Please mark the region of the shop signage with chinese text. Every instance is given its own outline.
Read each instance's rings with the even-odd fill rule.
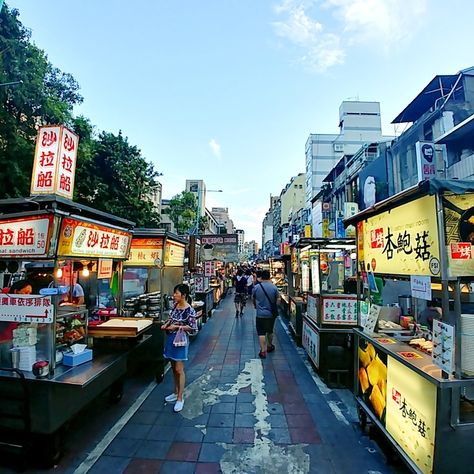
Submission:
[[[363,231],[363,256],[365,267],[370,264],[372,270],[376,273],[408,275],[440,275],[440,256],[438,238],[435,200],[434,196],[425,196],[369,218],[358,228],[358,232]]]
[[[428,180],[436,177],[437,171],[435,149],[433,142],[416,142],[415,146],[416,150],[417,165],[418,177],[418,181]]]
[[[181,243],[167,240],[164,261],[165,266],[172,267],[182,267],[184,263],[185,249],[185,245]]]
[[[125,258],[128,256],[129,248],[131,240],[131,234],[124,231],[70,218],[64,218],[61,226],[58,249],[58,256],[96,257]]]
[[[98,268],[97,278],[100,279],[104,279],[111,278],[112,274],[113,266],[113,259],[99,259]]]
[[[344,297],[339,298],[323,297],[322,310],[322,323],[344,325],[352,325],[357,324],[357,299]]]
[[[134,238],[132,240],[129,257],[125,264],[127,266],[155,266],[155,260],[159,258],[161,260],[162,256],[163,240],[162,238]]]
[[[474,240],[474,193],[468,193],[463,195],[446,195],[443,197],[445,224],[445,234],[449,266],[449,276],[455,277],[470,276],[474,276],[473,246]]]
[[[53,220],[53,215],[42,215],[16,219],[0,220],[0,255],[3,257],[24,257],[33,256],[37,257],[47,255],[49,247]]]
[[[63,126],[46,126],[39,129],[36,146],[30,192],[31,195],[48,194],[56,194],[69,199],[73,197],[75,173],[78,144],[79,137]]]
[[[303,320],[302,340],[302,344],[308,355],[311,359],[317,368],[319,368],[320,339],[319,334],[306,320]]]
[[[388,432],[421,472],[427,474],[432,472],[435,441],[436,407],[437,402],[436,385],[432,383],[392,357],[388,357],[387,393],[386,418],[386,428]]]
[[[238,238],[237,234],[209,234],[201,236],[201,261],[211,260],[215,259],[226,262],[239,262],[238,249]]]
[[[51,297],[46,297],[38,295],[0,295],[0,321],[24,323],[49,323],[53,322],[54,314],[54,306]]]
[[[431,282],[431,276],[424,276],[410,275],[411,294],[413,297],[429,301],[432,299]]]

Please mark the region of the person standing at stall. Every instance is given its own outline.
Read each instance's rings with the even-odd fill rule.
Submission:
[[[270,280],[270,271],[264,270],[259,274],[257,273],[258,282],[253,289],[253,301],[256,312],[256,328],[259,339],[260,348],[259,357],[263,359],[266,358],[266,353],[275,351],[275,347],[273,344],[273,336],[274,324],[276,319],[278,306],[280,301],[279,290]]]
[[[174,383],[174,392],[164,398],[166,402],[175,402],[174,411],[179,412],[183,409],[184,403],[184,394],[185,380],[184,361],[188,360],[189,335],[195,335],[198,329],[195,310],[190,306],[191,300],[189,287],[185,284],[179,284],[174,289],[173,297],[174,301],[174,306],[167,321],[162,325],[162,329],[167,331],[167,335],[163,354],[165,358],[170,359],[173,373]]]
[[[18,323],[5,321],[7,322],[0,322],[0,367],[10,368],[12,364],[10,349],[12,348],[13,332],[18,326]],[[12,285],[9,291],[9,294],[32,294],[32,284],[27,280],[20,280]]]

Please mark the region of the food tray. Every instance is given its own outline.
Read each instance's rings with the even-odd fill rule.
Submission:
[[[136,337],[148,329],[153,323],[153,319],[143,318],[111,318],[110,320],[99,325],[93,326],[89,326],[88,331],[88,335],[96,338],[105,337]]]

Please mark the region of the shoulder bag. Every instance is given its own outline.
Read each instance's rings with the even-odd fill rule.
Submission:
[[[272,302],[267,293],[262,283],[258,283],[262,289],[266,297],[269,302],[270,303],[272,316],[275,318],[278,316],[278,308],[276,304],[276,302]]]

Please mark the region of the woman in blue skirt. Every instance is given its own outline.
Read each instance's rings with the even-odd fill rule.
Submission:
[[[190,305],[191,301],[189,287],[184,284],[180,284],[175,287],[173,296],[175,304],[170,314],[170,318],[163,324],[162,329],[167,331],[166,340],[164,350],[164,357],[170,359],[173,372],[174,384],[174,392],[164,398],[166,402],[176,402],[174,406],[174,411],[178,412],[182,410],[184,405],[184,400],[183,395],[185,383],[184,361],[188,360],[189,335],[195,335],[198,330],[195,311]],[[181,327],[184,331],[185,345],[175,345],[175,339],[177,332]]]

